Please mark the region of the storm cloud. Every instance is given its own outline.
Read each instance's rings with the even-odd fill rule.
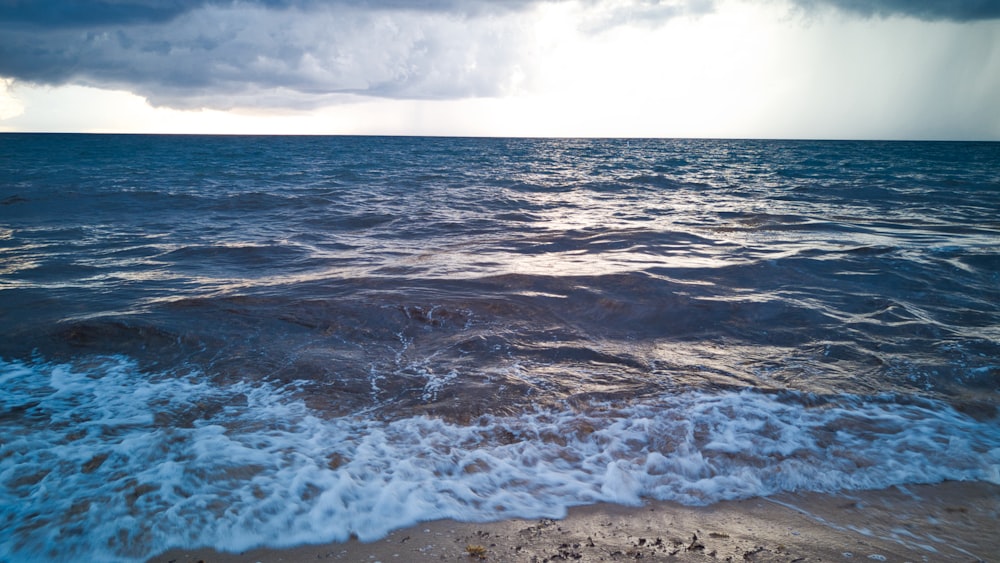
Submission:
[[[941,20],[961,22],[996,19],[1000,17],[1000,1],[996,0],[796,0],[797,4],[805,8],[832,7],[844,12],[869,17],[880,17],[903,16],[929,21],[937,21]]]
[[[165,0],[8,0],[0,3],[0,77],[41,85],[75,84],[127,90],[145,97],[154,105],[181,108],[285,107],[302,109],[332,103],[345,94],[408,99],[451,99],[504,95],[533,79],[522,62],[531,59],[531,9],[543,4],[563,4],[570,0],[329,0]],[[806,10],[834,9],[864,17],[904,16],[927,20],[967,21],[1000,17],[1000,1],[989,0],[791,0]],[[576,4],[589,13],[586,33],[599,33],[625,23],[653,25],[679,16],[709,13],[717,6],[713,0],[582,0]],[[749,2],[775,2],[781,0],[745,0]]]
[[[239,1],[229,0],[49,0],[42,2],[35,0],[8,0],[0,4],[0,21],[21,23],[45,28],[58,27],[77,27],[93,25],[152,23],[163,23],[193,10],[209,6],[222,7],[234,7],[238,5],[276,10],[289,9],[311,10],[323,7],[335,7],[345,9],[438,11],[473,13],[482,11],[487,8],[494,10],[507,10],[533,3],[537,0],[508,0],[501,2],[490,2],[483,0],[246,0]]]
[[[450,9],[447,2],[417,2],[399,10],[400,1],[387,3],[284,1],[233,3],[188,1],[165,4],[132,0],[125,2],[96,2],[86,16],[76,17],[80,2],[69,7],[53,2],[46,10],[17,3],[0,11],[0,75],[32,83],[57,85],[69,83],[126,89],[147,97],[152,104],[176,107],[217,107],[280,105],[300,107],[322,103],[331,95],[349,93],[402,98],[452,98],[502,94],[511,76],[517,76],[518,21],[510,6],[486,12],[486,7],[469,5],[465,10]]]

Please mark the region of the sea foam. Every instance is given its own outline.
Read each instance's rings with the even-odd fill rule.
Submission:
[[[246,384],[212,385],[200,372],[149,374],[124,357],[106,357],[68,364],[0,362],[0,407],[0,524],[7,532],[0,541],[0,559],[11,561],[101,560],[138,561],[173,547],[211,546],[222,550],[383,537],[391,530],[429,519],[450,518],[478,521],[512,517],[561,517],[569,506],[605,501],[636,505],[649,498],[699,504],[796,490],[829,491],[955,480],[1000,481],[1000,432],[995,422],[979,422],[938,401],[840,395],[821,399],[805,395],[694,391],[631,404],[597,403],[574,409],[542,410],[516,416],[483,416],[464,426],[425,416],[378,421],[362,413],[329,419],[307,407],[293,385]]]

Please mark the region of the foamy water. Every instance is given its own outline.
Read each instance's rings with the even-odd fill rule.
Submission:
[[[798,490],[876,489],[898,484],[980,479],[1000,484],[1000,438],[995,423],[978,422],[937,401],[902,404],[891,397],[822,399],[794,394],[771,395],[748,391],[715,393],[693,392],[624,404],[597,403],[570,410],[541,410],[510,417],[484,415],[466,425],[423,416],[381,421],[359,416],[324,418],[283,389],[242,383],[219,387],[206,384],[198,373],[150,376],[122,357],[84,365],[3,363],[0,367],[4,396],[3,444],[0,474],[5,485],[0,503],[3,527],[10,531],[0,545],[13,560],[140,560],[168,548],[203,545],[232,550],[346,539],[374,540],[392,530],[429,519],[491,520],[500,517],[561,517],[568,506],[603,501],[637,505],[647,498],[698,504]]]

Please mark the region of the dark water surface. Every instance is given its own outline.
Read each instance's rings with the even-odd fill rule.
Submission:
[[[699,504],[793,490],[837,491],[956,479],[1000,482],[1000,144],[686,140],[592,140],[34,135],[0,135],[0,526],[0,560],[139,560],[171,547],[281,545],[380,535],[420,520],[558,516],[571,504],[656,498]]]

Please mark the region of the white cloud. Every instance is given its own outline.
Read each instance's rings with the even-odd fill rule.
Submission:
[[[0,78],[0,121],[16,117],[24,113],[24,107],[20,100],[12,91],[12,87],[13,81],[9,79],[4,79]]]

